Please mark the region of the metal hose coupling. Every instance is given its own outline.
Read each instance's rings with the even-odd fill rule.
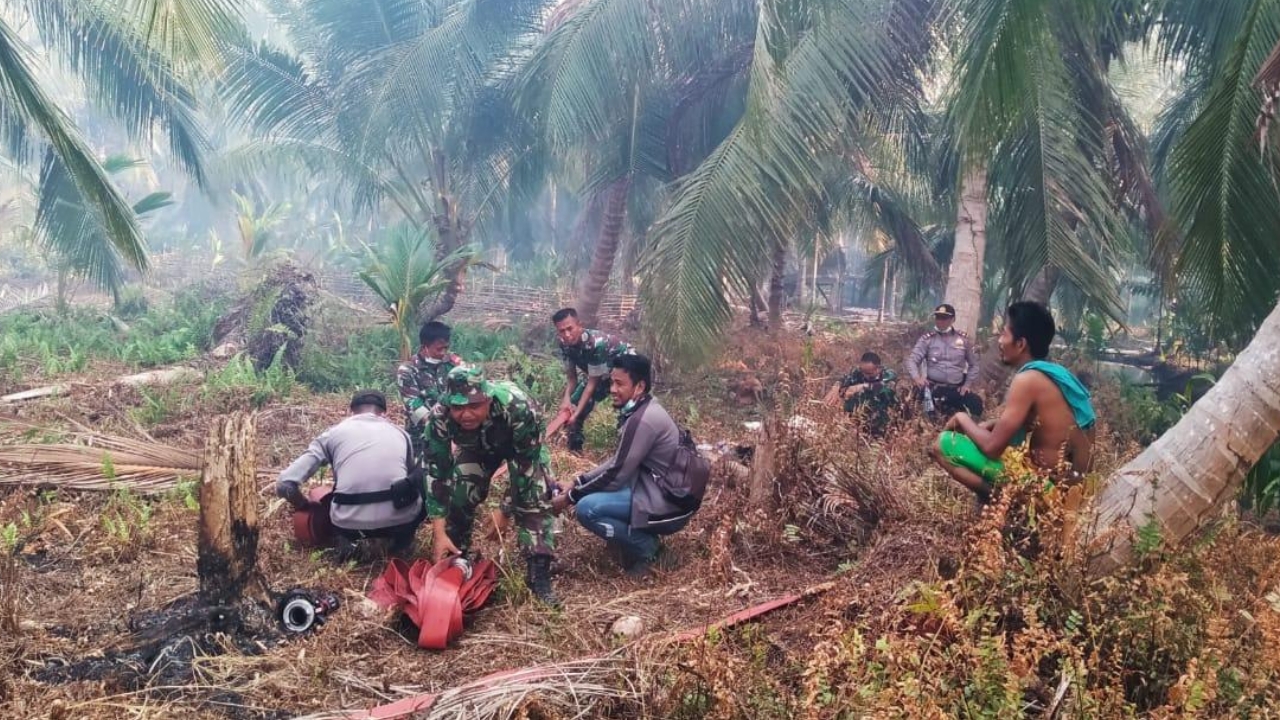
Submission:
[[[465,582],[470,580],[473,572],[473,566],[470,560],[464,555],[459,555],[451,561],[451,565],[462,570],[463,574],[463,581]]]
[[[304,634],[326,621],[330,614],[338,609],[339,603],[338,597],[331,593],[321,593],[300,589],[296,589],[285,593],[277,607],[277,615],[284,630],[292,634]]]

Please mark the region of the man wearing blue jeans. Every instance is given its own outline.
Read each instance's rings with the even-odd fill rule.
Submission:
[[[651,362],[643,355],[633,354],[616,357],[611,374],[611,399],[619,414],[620,442],[612,458],[576,479],[563,482],[551,504],[556,512],[562,511],[570,504],[575,504],[577,519],[583,527],[621,550],[627,574],[634,577],[646,576],[662,551],[660,536],[676,532],[687,524],[693,512],[686,512],[666,498],[653,478],[663,476],[674,460],[680,441],[680,428],[651,394]]]

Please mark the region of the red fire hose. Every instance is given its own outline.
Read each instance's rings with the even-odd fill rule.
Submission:
[[[803,591],[747,608],[707,625],[671,634],[663,638],[669,642],[687,642],[706,635],[709,630],[731,627],[828,590],[834,585],[830,581],[809,588]],[[389,720],[432,709],[441,693],[428,693],[402,699],[394,702],[376,707],[363,713],[356,711],[346,715],[352,720]],[[462,686],[468,688],[482,688],[512,677],[536,678],[546,676],[554,676],[557,672],[553,665],[505,670],[488,675]]]
[[[497,567],[489,560],[483,559],[472,566],[458,558],[447,558],[434,565],[420,559],[410,567],[403,560],[395,559],[374,583],[368,597],[383,608],[402,607],[406,615],[419,630],[418,645],[424,649],[442,650],[463,633],[463,614],[479,609],[484,605],[497,586]]]

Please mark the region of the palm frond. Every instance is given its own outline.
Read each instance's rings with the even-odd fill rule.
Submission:
[[[646,262],[649,267],[644,290],[656,333],[673,341],[673,352],[689,357],[704,355],[731,315],[729,297],[743,295],[760,276],[778,244],[786,242],[810,221],[809,210],[823,193],[822,164],[814,159],[840,146],[842,136],[859,129],[860,111],[901,92],[914,92],[914,76],[926,58],[918,56],[920,35],[927,35],[932,3],[916,0],[864,3],[823,3],[820,24],[811,15],[767,2],[758,19],[746,113],[736,127],[707,159],[676,185],[671,206],[654,227]],[[889,16],[896,32],[879,32]]]
[[[1016,292],[1047,264],[1062,269],[1071,280],[1118,319],[1122,308],[1110,272],[1121,222],[1104,164],[1106,83],[1095,50],[1093,22],[1106,10],[1095,3],[1025,3],[1014,0],[962,0],[955,5],[963,17],[958,37],[964,43],[951,92],[948,122],[967,162],[991,162],[992,213],[990,239],[998,252],[988,252],[988,261],[1003,260],[1004,282]]]
[[[1280,226],[1280,209],[1273,180],[1277,160],[1270,148],[1261,156],[1254,142],[1255,122],[1262,95],[1252,86],[1253,75],[1280,38],[1280,6],[1272,2],[1258,2],[1248,14],[1236,43],[1201,111],[1174,148],[1170,162],[1175,214],[1185,233],[1176,269],[1190,291],[1201,297],[1201,305],[1225,327],[1246,327],[1261,321],[1275,300],[1280,279],[1280,255],[1275,252],[1274,230]]]
[[[199,452],[143,441],[91,432],[72,433],[69,442],[50,444],[24,444],[0,445],[0,484],[51,484],[71,490],[90,491],[109,491],[124,487],[141,494],[156,494],[172,489],[182,479],[200,475],[203,461]],[[38,427],[14,417],[0,418],[0,425],[34,430]]]
[[[263,136],[303,138],[316,140],[332,133],[332,113],[325,87],[309,73],[302,61],[265,43],[252,47],[238,47],[228,50],[229,61],[221,78],[220,87],[228,102],[229,116],[233,122],[252,128]]]
[[[133,26],[134,32],[160,55],[188,66],[202,68],[207,72],[220,68],[223,59],[222,48],[239,38],[243,31],[243,12],[250,0],[108,0],[104,9],[110,12],[111,16],[125,19]]]
[[[643,71],[656,72],[654,41],[656,37],[649,11],[649,4],[632,0],[588,0],[577,5],[538,47],[518,79],[517,101],[524,113],[538,117],[550,141],[557,146],[569,146],[584,138],[597,139],[604,137],[617,118],[630,112],[634,89],[640,84]]]
[[[98,220],[97,215],[86,210],[80,195],[65,166],[52,151],[46,153],[39,184],[37,214],[42,220],[37,227],[40,239],[48,250],[61,258],[59,266],[87,279],[116,296],[124,282],[125,263],[106,235],[106,229]],[[132,207],[135,216],[140,217],[173,204],[169,193],[151,193]],[[121,156],[113,156],[104,163],[104,170],[113,174],[139,167],[142,161]]]
[[[202,186],[206,183],[203,160],[208,144],[194,111],[195,100],[190,91],[178,79],[167,62],[153,50],[142,44],[128,30],[115,24],[95,4],[63,0],[39,0],[31,4],[31,11],[42,40],[66,59],[71,70],[81,76],[98,104],[112,113],[129,133],[150,143],[154,127],[162,127],[168,138],[169,150],[176,161]]]
[[[332,180],[336,192],[351,199],[353,206],[362,211],[374,210],[385,198],[401,205],[408,215],[412,215],[403,192],[376,167],[354,156],[339,144],[302,138],[279,137],[273,139],[251,141],[233,148],[222,154],[211,168],[216,176],[229,178],[259,174],[272,174],[301,183],[312,177],[326,177]]]
[[[110,181],[67,117],[45,94],[31,71],[29,50],[6,23],[0,21],[0,107],[29,122],[49,143],[51,156],[73,184],[88,211],[103,228],[105,236],[128,265],[142,270],[147,266],[145,242],[132,210]],[[50,219],[44,212],[37,215],[37,228]],[[47,168],[54,161],[46,161]]]

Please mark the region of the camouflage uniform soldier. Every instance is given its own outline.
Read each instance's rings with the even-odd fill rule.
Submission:
[[[928,390],[934,402],[936,415],[944,420],[957,411],[965,411],[975,418],[980,418],[984,408],[982,399],[971,389],[979,370],[978,360],[972,339],[966,334],[954,328],[955,314],[954,306],[943,304],[934,309],[935,328],[917,341],[908,360],[908,371],[921,392]]]
[[[433,553],[437,561],[449,554],[467,554],[478,509],[489,494],[491,479],[505,460],[510,484],[501,504],[502,516],[516,518],[518,544],[527,555],[527,581],[535,596],[549,604],[558,604],[550,584],[550,565],[554,542],[549,489],[552,483],[549,452],[541,441],[544,424],[528,395],[512,382],[487,382],[480,367],[452,369],[447,378],[447,393],[427,418],[426,437],[427,512],[434,529]]]
[[[575,308],[563,308],[551,316],[556,330],[567,378],[560,411],[570,413],[570,419],[566,424],[568,449],[575,453],[581,452],[585,439],[582,429],[598,401],[608,398],[611,384],[610,376],[613,360],[620,355],[636,353],[633,347],[622,340],[595,330],[585,328],[580,324]]]
[[[406,410],[406,429],[413,441],[414,455],[420,465],[425,454],[425,420],[445,391],[446,377],[451,370],[464,364],[460,357],[449,352],[451,337],[451,328],[443,323],[434,321],[423,324],[419,333],[420,349],[410,361],[400,365],[397,370],[397,384]]]
[[[891,413],[897,404],[897,395],[895,389],[896,375],[892,370],[883,367],[880,356],[872,351],[863,354],[856,369],[841,380],[839,388],[839,396],[844,399],[844,411],[853,414],[866,407],[867,431],[874,435],[883,434],[891,419]]]

